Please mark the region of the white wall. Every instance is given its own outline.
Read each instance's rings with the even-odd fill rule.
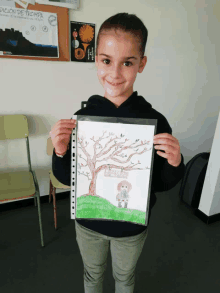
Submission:
[[[96,38],[100,26],[105,19],[119,12],[135,13],[145,24],[149,33],[145,54],[148,58],[148,62],[142,74],[138,74],[133,90],[136,91],[152,104],[155,109],[165,115],[173,130],[173,134],[180,142],[181,150],[186,163],[198,153],[210,151],[212,144],[220,107],[220,88],[219,84],[220,66],[220,40],[217,33],[220,28],[220,1],[210,0],[190,1],[162,0],[116,1],[99,0],[93,1],[87,0],[81,1],[80,9],[76,11],[70,11],[70,20],[96,24]],[[1,101],[0,115],[15,114],[23,114],[27,116],[30,128],[30,142],[32,166],[36,172],[40,187],[41,196],[49,194],[49,181],[48,172],[51,167],[51,158],[46,153],[46,142],[52,126],[60,119],[69,119],[75,111],[81,108],[81,101],[87,101],[90,96],[96,94],[104,95],[104,91],[98,80],[95,64],[71,62],[61,62],[0,59]],[[25,144],[17,140],[15,149],[10,142],[8,149],[1,141],[0,152],[1,150],[0,171],[12,170],[17,166],[25,166],[27,156],[21,157],[20,150]],[[220,202],[216,211],[220,213]]]
[[[212,145],[211,152],[207,168],[206,175],[199,205],[199,210],[200,210],[205,214],[210,216],[216,214],[220,213],[220,158],[219,154],[220,146],[220,113],[219,115],[217,125],[214,136],[213,144]]]

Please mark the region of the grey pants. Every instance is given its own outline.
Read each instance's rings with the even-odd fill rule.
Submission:
[[[84,285],[85,293],[103,293],[103,287],[104,273],[106,268],[109,245],[111,252],[112,260],[113,276],[115,280],[115,293],[134,293],[135,277],[135,271],[136,265],[142,251],[144,243],[148,233],[148,229],[138,235],[134,236],[118,238],[114,237],[109,237],[86,228],[80,224],[79,225],[75,219],[76,238],[82,258],[84,266]]]

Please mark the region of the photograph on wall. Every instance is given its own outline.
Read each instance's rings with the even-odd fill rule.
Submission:
[[[58,34],[57,15],[56,13],[45,12],[23,9],[8,7],[4,6],[0,6],[0,55],[21,56],[51,58],[59,58]]]
[[[82,62],[95,62],[95,24],[71,21],[70,23],[71,45],[71,61]]]
[[[136,224],[147,225],[149,209],[149,205],[151,189],[151,182],[154,151],[153,144],[153,138],[156,133],[157,119],[151,119],[120,118],[112,117],[107,117],[85,116],[80,115],[72,117],[78,121],[73,138],[76,147],[72,147],[72,162],[72,179],[71,202],[74,203],[75,219],[96,219],[132,222]]]

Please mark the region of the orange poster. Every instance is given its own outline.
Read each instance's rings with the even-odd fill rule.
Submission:
[[[84,62],[95,62],[95,24],[78,22],[73,22],[72,20],[71,25],[71,61]]]

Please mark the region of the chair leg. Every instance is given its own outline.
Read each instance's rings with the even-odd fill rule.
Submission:
[[[51,180],[50,181],[49,194],[49,204],[51,201],[51,196],[53,188]]]
[[[56,211],[57,211],[56,203],[56,199],[55,194],[56,189],[57,188],[53,187],[53,192],[52,193],[53,197],[53,201],[54,213],[54,221],[55,229],[57,229],[57,215]]]
[[[37,196],[38,209],[39,223],[40,228],[41,244],[43,248],[44,246],[43,234],[42,225],[41,213],[40,204],[40,196],[38,192],[36,192]]]
[[[35,193],[34,197],[34,201],[35,207],[37,206],[36,195]]]

